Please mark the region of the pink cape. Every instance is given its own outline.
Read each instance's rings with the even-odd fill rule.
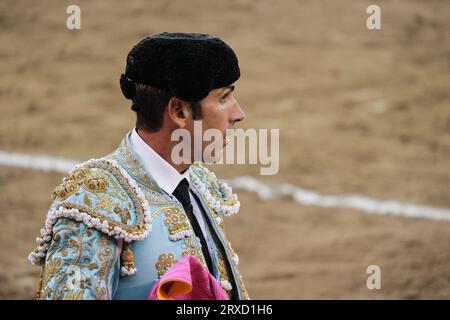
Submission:
[[[220,284],[199,261],[198,259],[192,256],[185,256],[169,269],[154,285],[147,298],[149,300],[228,300],[228,296],[222,288]]]

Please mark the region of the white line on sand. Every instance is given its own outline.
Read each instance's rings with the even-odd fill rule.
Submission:
[[[2,151],[0,149],[0,165],[12,166],[19,167],[28,168],[46,171],[53,171],[62,173],[66,173],[70,171],[79,161],[69,160],[62,158],[40,155],[31,155],[19,153],[14,153]]]
[[[424,206],[392,200],[380,200],[356,194],[340,195],[324,195],[314,191],[295,186],[290,184],[270,185],[264,183],[251,176],[240,176],[227,181],[233,188],[244,190],[250,192],[256,193],[260,199],[265,200],[283,197],[288,197],[300,204],[324,207],[338,207],[356,209],[365,213],[385,215],[390,215],[401,216],[411,218],[421,218],[450,221],[450,210],[445,208],[436,208]],[[29,155],[18,153],[5,152],[0,150],[0,165],[28,168],[47,171],[53,171],[67,174],[78,161],[48,156]]]
[[[312,190],[306,189],[285,183],[277,185],[268,185],[250,176],[242,176],[226,181],[234,188],[256,193],[263,200],[284,197],[289,197],[299,204],[326,207],[338,207],[356,209],[368,214],[390,215],[401,216],[411,218],[423,218],[435,220],[443,220],[450,221],[450,210],[445,208],[436,208],[401,202],[396,200],[380,200],[361,195],[354,194],[340,195],[324,195]]]

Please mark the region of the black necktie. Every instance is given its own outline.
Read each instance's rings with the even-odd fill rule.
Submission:
[[[183,207],[187,215],[194,230],[195,235],[200,238],[202,249],[203,254],[205,258],[210,273],[212,273],[212,262],[205,237],[195,216],[193,211],[193,207],[191,201],[189,193],[189,184],[187,180],[183,179],[179,184],[173,193],[174,196],[179,200]]]

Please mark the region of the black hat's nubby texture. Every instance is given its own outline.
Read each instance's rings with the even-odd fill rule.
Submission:
[[[134,83],[139,83],[151,86],[168,92],[185,101],[194,101],[201,100],[207,96],[211,90],[230,85],[240,77],[240,71],[236,55],[228,45],[218,38],[210,35],[187,33],[168,33],[167,32],[147,37],[134,46],[128,55],[125,74],[120,77],[120,84],[124,96],[132,100],[135,94]]]

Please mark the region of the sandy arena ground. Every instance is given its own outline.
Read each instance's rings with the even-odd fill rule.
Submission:
[[[450,2],[435,0],[376,1],[382,11],[382,30],[370,31],[366,28],[366,8],[373,1],[255,1],[245,0],[223,1],[30,1],[2,0],[0,4],[0,150],[44,154],[83,160],[110,153],[134,124],[134,115],[117,84],[129,49],[144,35],[166,31],[200,32],[218,35],[233,47],[239,58],[242,76],[237,83],[236,96],[247,116],[240,128],[280,128],[280,170],[277,175],[260,177],[258,166],[214,166],[217,176],[226,178],[251,173],[267,183],[288,182],[326,194],[357,193],[381,199],[393,199],[436,207],[450,208]],[[240,256],[240,265],[253,299],[397,299],[450,298],[450,222],[370,215],[354,210],[301,206],[288,199],[261,201],[254,194],[239,192],[242,205],[241,213],[227,220],[228,235]],[[32,299],[39,269],[26,261],[50,203],[50,194],[62,178],[63,174],[0,166],[0,269],[0,299]],[[82,12],[82,30],[69,31],[65,26],[66,6],[78,3]],[[373,264],[381,266],[382,290],[367,290],[366,267]]]

